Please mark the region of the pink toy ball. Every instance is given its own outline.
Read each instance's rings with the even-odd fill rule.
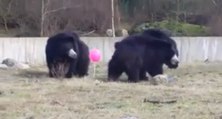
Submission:
[[[100,61],[101,59],[101,54],[100,50],[99,50],[95,48],[91,50],[90,49],[89,57],[91,61],[91,62],[95,62],[95,63]]]

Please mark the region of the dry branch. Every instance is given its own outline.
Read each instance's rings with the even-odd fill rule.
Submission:
[[[156,98],[145,98],[143,102],[147,102],[155,104],[161,104],[159,103],[165,104],[169,104],[178,102],[177,101],[177,99],[175,98],[164,99],[160,98],[162,99]]]

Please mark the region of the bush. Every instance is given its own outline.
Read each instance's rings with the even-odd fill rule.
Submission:
[[[146,29],[155,28],[162,29],[170,31],[173,36],[206,36],[210,34],[208,33],[207,32],[207,28],[204,26],[192,24],[182,22],[178,22],[169,20],[163,20],[165,21],[157,22],[147,23],[143,23],[133,28],[130,33],[132,34],[133,33],[137,33],[141,32]]]

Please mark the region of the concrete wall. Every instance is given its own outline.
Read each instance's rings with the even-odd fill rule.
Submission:
[[[0,38],[0,61],[1,61],[6,58],[12,58],[16,60],[21,62],[25,62],[29,63],[33,65],[41,65],[45,64],[45,47],[47,39],[47,38],[43,37],[45,38]],[[222,53],[220,53],[222,50],[222,37],[175,37],[172,39],[175,39],[177,43],[179,52],[180,54],[180,61],[183,63],[189,63],[197,61],[201,62],[206,60],[213,61],[222,61]],[[106,62],[109,61],[109,60],[113,53],[114,49],[114,43],[117,41],[123,39],[120,37],[116,38],[100,37],[82,37],[81,39],[89,45],[90,49],[95,48],[97,48],[101,50],[103,56],[101,60]]]

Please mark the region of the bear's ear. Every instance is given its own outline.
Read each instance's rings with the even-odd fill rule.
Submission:
[[[148,30],[144,30],[143,33],[145,35],[147,35],[152,36],[158,38],[166,38],[171,36],[172,35],[170,31],[165,29],[146,29]]]
[[[172,45],[169,43],[164,41],[160,41],[156,40],[158,41],[153,41],[152,40],[151,45],[159,48],[168,47],[166,48],[171,48]]]

